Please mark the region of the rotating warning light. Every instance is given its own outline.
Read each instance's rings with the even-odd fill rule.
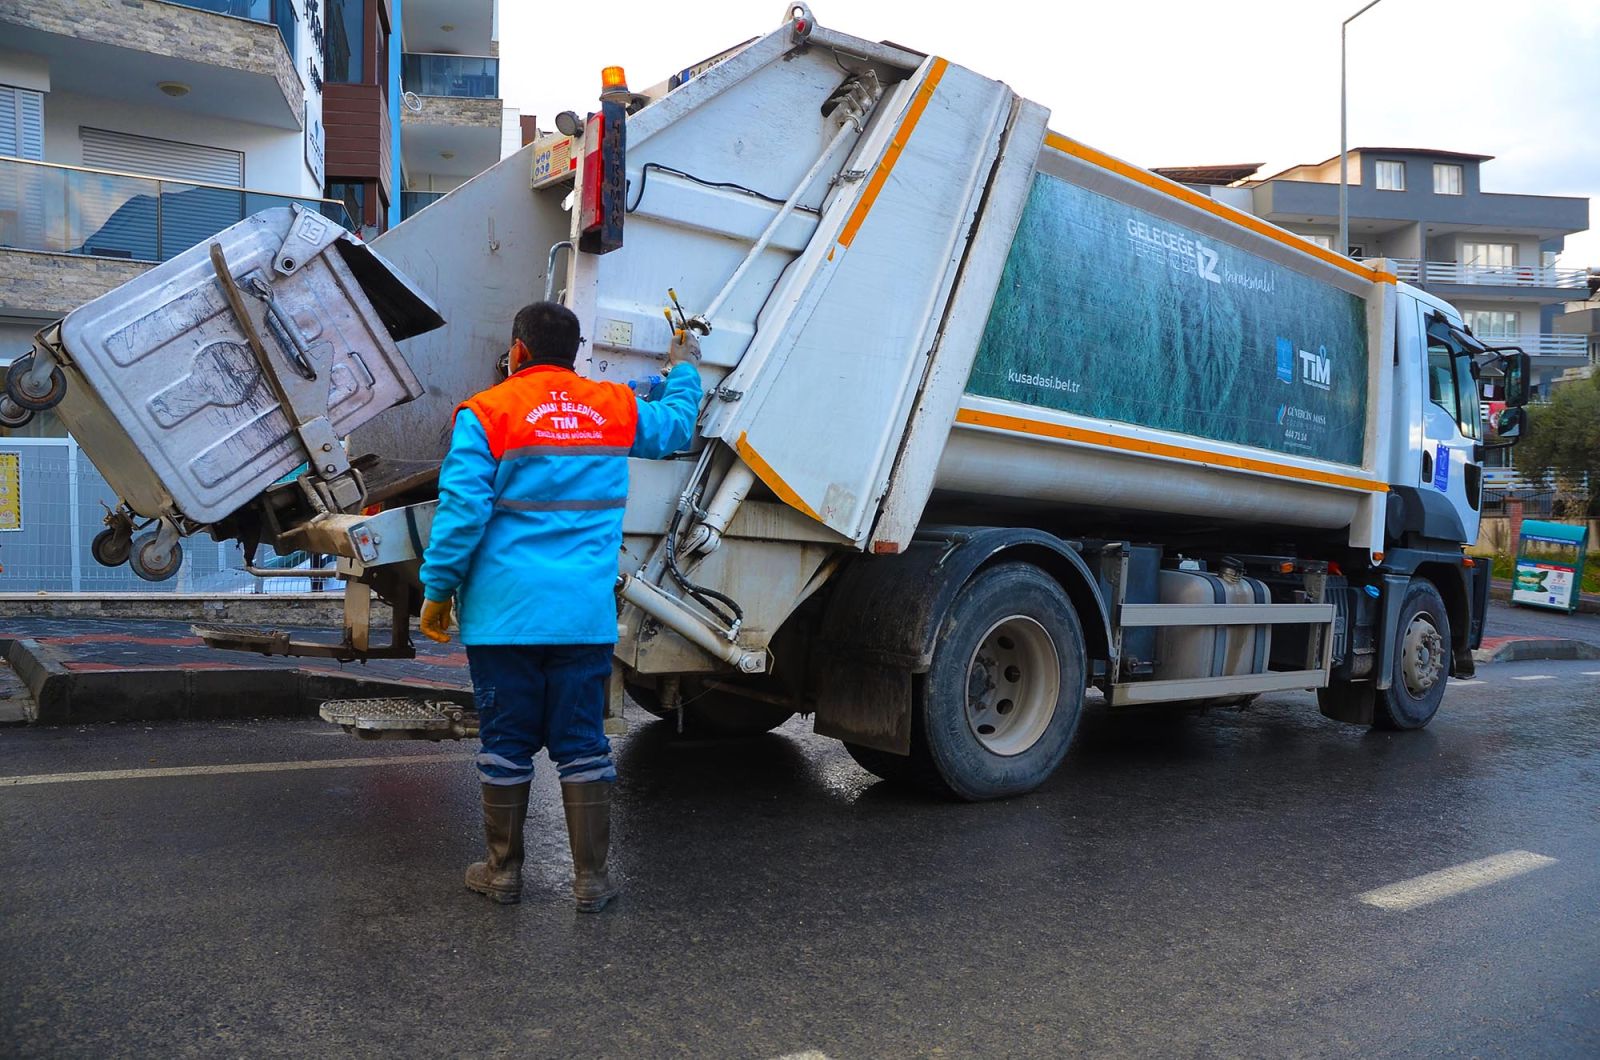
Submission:
[[[601,98],[626,100],[630,94],[627,86],[625,70],[620,66],[608,66],[601,70],[602,89]]]

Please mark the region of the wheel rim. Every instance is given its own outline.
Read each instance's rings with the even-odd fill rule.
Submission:
[[[1041,624],[1027,616],[1012,616],[995,623],[985,634],[969,663],[965,714],[971,731],[985,749],[1000,756],[1013,756],[1027,751],[1041,738],[1055,715],[1060,695],[1060,658],[1052,638]]]
[[[1402,647],[1402,679],[1409,693],[1415,698],[1423,698],[1434,688],[1442,675],[1444,652],[1442,637],[1431,615],[1420,611],[1412,619],[1405,632]]]

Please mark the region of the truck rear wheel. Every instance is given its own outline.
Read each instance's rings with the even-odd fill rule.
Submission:
[[[1406,589],[1396,630],[1391,634],[1396,638],[1391,688],[1376,692],[1373,716],[1373,728],[1392,730],[1414,730],[1426,726],[1438,710],[1447,685],[1451,662],[1451,632],[1445,604],[1436,587],[1426,579],[1414,578]]]
[[[1063,760],[1082,713],[1087,662],[1084,636],[1074,608],[1059,583],[1031,564],[1007,563],[982,571],[960,592],[942,623],[932,662],[914,709],[910,775],[968,801],[998,798],[1026,793],[1043,783]]]

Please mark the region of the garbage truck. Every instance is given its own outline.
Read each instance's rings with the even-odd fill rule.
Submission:
[[[1482,637],[1489,570],[1472,559],[1486,451],[1516,441],[1527,390],[1527,354],[1477,340],[1451,305],[1398,281],[1387,261],[1357,262],[1052,130],[1048,109],[946,58],[836,32],[795,3],[778,29],[635,93],[619,68],[605,70],[598,99],[539,139],[368,244],[299,208],[261,213],[65,317],[11,370],[0,409],[8,418],[51,403],[120,496],[95,555],[157,578],[175,569],[187,534],[240,540],[252,570],[260,547],[332,555],[346,584],[344,630],[321,638],[275,629],[196,627],[217,648],[353,660],[413,654],[409,625],[455,406],[500,379],[514,311],[544,296],[570,306],[583,326],[580,372],[649,393],[677,330],[697,334],[706,396],[694,442],[673,460],[634,462],[618,560],[618,625],[611,699],[712,734],[761,733],[801,713],[875,775],[980,800],[1032,790],[1061,763],[1091,692],[1111,710],[1242,703],[1263,693],[1314,689],[1322,714],[1342,722],[1402,730],[1425,727]],[[476,732],[472,711],[424,698],[329,702],[322,715],[365,737],[459,738]],[[1485,395],[1507,406],[1491,436],[1479,409]],[[374,626],[375,602],[392,609],[387,637]]]

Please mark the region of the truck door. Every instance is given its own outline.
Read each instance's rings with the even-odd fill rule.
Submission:
[[[1452,335],[1452,322],[1436,310],[1419,304],[1415,310],[1422,315],[1421,324],[1425,342],[1422,428],[1423,434],[1419,487],[1434,490],[1444,494],[1459,515],[1467,543],[1477,539],[1482,480],[1483,433],[1477,376],[1473,354]]]

